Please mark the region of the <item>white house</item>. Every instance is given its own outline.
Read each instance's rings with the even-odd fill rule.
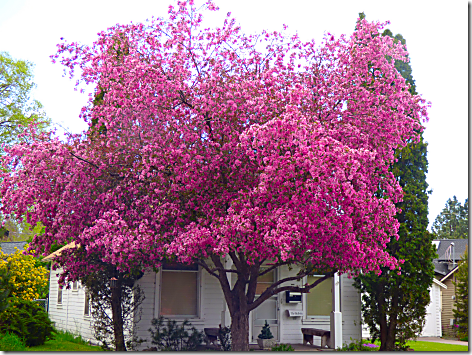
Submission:
[[[288,302],[286,293],[279,293],[250,313],[250,343],[256,343],[263,324],[267,320],[273,334],[278,342],[293,344],[304,343],[301,328],[317,328],[331,331],[331,346],[338,347],[353,340],[361,338],[361,301],[359,291],[352,285],[354,281],[345,275],[335,276],[316,286],[309,294],[303,294],[299,302]],[[145,294],[145,299],[142,305],[142,315],[135,330],[139,338],[150,339],[148,330],[151,326],[151,320],[160,316],[179,320],[188,319],[197,329],[216,328],[219,324],[230,326],[231,320],[218,280],[199,267],[175,267],[164,267],[157,273],[148,271],[138,282]],[[56,327],[79,333],[86,339],[93,339],[90,323],[89,306],[85,291],[79,284],[75,284],[68,290],[58,288],[57,272],[52,272],[50,282],[49,314]],[[279,279],[296,274],[296,270],[290,270],[285,265],[272,272],[265,275],[259,279],[257,289],[260,293],[270,284]],[[300,283],[313,282],[318,276],[314,275],[304,279]],[[320,346],[321,338],[315,336],[314,343]],[[150,342],[141,345],[143,349],[152,346]]]
[[[424,326],[420,337],[442,337],[441,316],[442,301],[441,298],[441,289],[447,289],[447,286],[441,282],[433,278],[433,283],[429,289],[430,297],[431,300],[426,309],[425,325]],[[369,338],[370,334],[367,326],[365,324],[362,329],[362,338]]]
[[[420,336],[429,337],[442,337],[441,316],[441,310],[442,306],[441,297],[441,289],[447,289],[447,286],[443,283],[433,278],[433,283],[429,290],[431,299],[431,301],[426,309],[426,320],[425,325],[422,332]]]

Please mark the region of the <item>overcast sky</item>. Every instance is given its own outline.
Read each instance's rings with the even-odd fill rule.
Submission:
[[[427,180],[433,192],[429,199],[429,220],[431,225],[444,206],[447,199],[455,195],[463,203],[468,193],[468,2],[455,0],[446,2],[430,1],[336,1],[316,0],[306,1],[227,0],[215,2],[221,10],[206,17],[210,25],[220,25],[226,13],[231,12],[247,34],[264,29],[280,30],[283,24],[289,25],[289,32],[298,32],[303,41],[313,38],[319,43],[325,31],[336,35],[352,33],[359,12],[365,12],[368,20],[391,21],[389,27],[394,34],[401,33],[406,40],[417,90],[432,106],[429,112],[430,122],[426,124],[425,138],[429,145],[428,149],[429,171]],[[35,64],[34,74],[37,87],[32,95],[42,103],[48,116],[55,122],[74,132],[81,132],[87,126],[78,117],[81,107],[87,102],[87,97],[74,91],[74,82],[62,76],[63,68],[58,64],[52,64],[48,56],[55,53],[60,37],[90,45],[97,37],[98,32],[118,23],[140,22],[152,16],[166,16],[168,5],[175,3],[170,0],[149,1],[93,0],[70,1],[28,0],[0,0],[0,51],[6,51],[16,59],[27,60]]]

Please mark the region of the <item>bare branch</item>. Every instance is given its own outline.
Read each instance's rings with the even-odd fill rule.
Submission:
[[[285,282],[291,281],[298,280],[303,277],[309,275],[309,272],[305,272],[293,277],[288,277],[284,279],[278,281],[273,284],[266,289],[255,301],[248,305],[248,309],[252,310],[259,306],[263,302],[272,296],[278,293],[285,291],[294,291],[298,292],[307,293],[313,288],[322,282],[329,278],[333,276],[335,272],[334,271],[326,273],[324,277],[317,280],[313,284],[301,287],[297,286],[290,286],[276,287]]]

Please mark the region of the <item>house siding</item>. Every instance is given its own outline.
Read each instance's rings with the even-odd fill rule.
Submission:
[[[76,292],[64,289],[62,306],[57,306],[57,281],[56,272],[52,272],[50,287],[50,316],[58,328],[80,333],[86,339],[94,339],[90,326],[89,318],[83,316],[85,295],[82,287]],[[200,301],[199,318],[189,320],[194,327],[202,331],[204,327],[216,327],[220,324],[230,325],[230,320],[223,294],[218,280],[204,270],[200,270]],[[305,312],[306,302],[304,297],[302,303],[286,304],[284,292],[277,295],[277,308],[279,322],[278,337],[280,343],[302,343],[303,339],[301,331],[301,327],[310,327],[330,330],[330,318],[310,319],[303,317],[289,317],[288,310],[297,310]],[[138,351],[152,346],[149,331],[152,319],[159,317],[159,301],[161,278],[161,274],[148,269],[138,283],[145,296],[141,309],[140,316],[135,315],[135,331],[138,338],[146,339],[147,341],[140,345]],[[340,280],[341,311],[343,320],[342,335],[343,344],[355,340],[361,339],[361,318],[360,295],[353,285],[353,280],[348,278],[347,275],[341,275]],[[278,279],[296,275],[297,271],[284,266],[278,270]],[[315,345],[321,345],[321,337],[314,337]],[[287,284],[301,285],[303,281],[293,281]],[[250,342],[254,344],[252,340],[250,335]],[[252,324],[249,331],[252,332]],[[257,339],[257,333],[253,337]]]
[[[444,291],[439,285],[433,283],[429,289],[430,297],[431,302],[427,305],[426,309],[425,324],[422,331],[421,336],[434,337],[438,337],[442,336],[441,325],[441,292]]]
[[[58,293],[59,287],[58,283],[59,277],[55,275],[62,273],[62,269],[58,269],[50,272],[50,279],[49,302],[48,313],[51,320],[57,329],[71,332],[75,334],[79,334],[85,339],[95,342],[90,324],[91,318],[84,315],[85,295],[84,289],[79,283],[77,292],[70,289],[62,288],[62,304],[57,304]]]
[[[454,319],[453,309],[455,309],[455,301],[453,298],[455,295],[455,287],[452,281],[455,275],[451,275],[447,280],[442,281],[447,287],[447,289],[442,289],[442,305],[441,320],[441,324],[443,332],[443,335],[448,336],[452,330],[452,326],[450,324],[451,319]]]
[[[341,276],[342,283],[341,284],[341,309],[343,321],[343,344],[351,343],[354,340],[360,340],[362,336],[361,321],[361,295],[357,288],[354,287],[354,279],[349,279],[347,273]]]
[[[218,327],[222,322],[222,312],[224,308],[224,298],[221,288],[217,279],[209,274],[205,270],[201,270],[199,286],[200,297],[199,308],[200,317],[196,319],[189,319],[192,326],[201,331],[206,327]],[[135,328],[138,338],[149,340],[138,347],[141,349],[151,347],[150,335],[149,328],[152,328],[152,318],[159,318],[159,310],[160,308],[159,299],[161,283],[161,272],[156,273],[148,270],[138,282],[145,296],[142,306],[142,311],[140,319]],[[183,319],[175,319],[180,322]]]

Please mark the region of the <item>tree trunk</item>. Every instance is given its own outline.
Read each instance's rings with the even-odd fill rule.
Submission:
[[[115,342],[115,351],[127,351],[125,344],[123,328],[122,310],[121,303],[121,282],[117,280],[117,286],[112,289],[112,300],[111,304],[112,308],[113,326]]]
[[[379,316],[380,336],[380,340],[381,344],[379,350],[380,351],[386,351],[388,339],[388,331],[387,316],[385,310],[385,302],[384,295],[383,291],[384,285],[383,283],[379,283],[377,293],[377,302],[379,310]]]
[[[396,331],[396,315],[390,314],[388,321],[387,320],[387,314],[383,311],[380,317],[380,323],[381,343],[379,351],[395,351]]]
[[[241,311],[237,311],[231,315],[231,327],[232,347],[232,351],[244,352],[249,351],[249,314]]]

